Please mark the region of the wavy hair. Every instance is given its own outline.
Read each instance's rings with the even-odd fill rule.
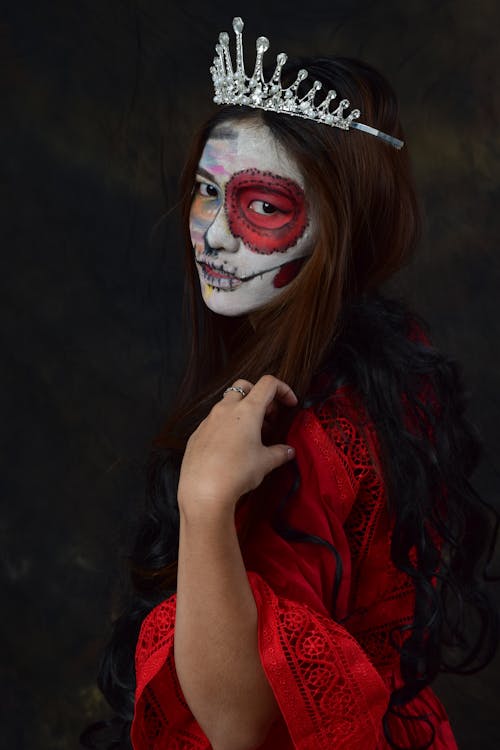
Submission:
[[[299,409],[321,403],[342,383],[350,383],[359,393],[378,433],[384,477],[395,528],[391,553],[394,564],[414,579],[416,595],[415,615],[400,653],[404,686],[393,692],[383,728],[391,745],[390,715],[398,712],[441,670],[464,672],[490,661],[499,638],[495,612],[481,586],[482,541],[491,524],[486,507],[468,480],[479,458],[479,439],[465,417],[465,397],[459,367],[427,343],[408,337],[417,319],[403,305],[380,296],[379,287],[410,259],[419,239],[420,217],[408,154],[359,131],[344,131],[297,118],[241,107],[223,107],[204,124],[193,143],[181,181],[182,208],[185,242],[186,315],[190,336],[189,359],[172,413],[154,442],[149,465],[146,510],[130,557],[132,590],[128,606],[116,623],[100,669],[99,684],[110,705],[126,723],[132,719],[134,698],[134,651],[141,623],[152,608],[175,591],[179,535],[179,515],[176,493],[180,464],[187,439],[219,398],[222,389],[242,375],[254,383],[263,373],[272,373],[289,384],[299,396]],[[227,318],[216,315],[202,304],[188,223],[195,172],[206,141],[217,124],[243,121],[264,124],[295,161],[305,179],[306,197],[316,214],[319,230],[313,252],[294,280],[277,297],[256,312],[251,325],[245,317]],[[364,62],[343,58],[297,59],[286,68],[291,81],[300,67],[361,109],[365,123],[403,139],[395,94],[382,76]],[[278,533],[312,543],[322,542],[286,525],[286,497],[275,525]],[[329,376],[329,387],[323,394],[311,393],[312,378],[321,371]],[[421,399],[423,380],[430,385],[437,410]],[[475,612],[477,628],[468,631],[466,609]],[[416,429],[408,431],[402,393]],[[274,438],[283,441],[289,423],[282,423]],[[126,747],[127,739],[113,746]]]

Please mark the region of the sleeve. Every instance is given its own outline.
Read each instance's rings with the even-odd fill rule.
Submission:
[[[306,605],[276,595],[260,576],[250,573],[249,577],[259,612],[259,649],[263,666],[279,705],[291,739],[291,747],[301,750],[369,750],[377,746],[381,728],[381,720],[388,704],[388,692],[381,678],[359,645],[347,630],[328,617],[316,612]]]
[[[210,750],[211,746],[206,736],[195,719],[184,698],[176,673],[174,659],[174,633],[176,594],[152,610],[144,620],[138,639],[135,662],[136,674],[135,710],[131,730],[131,739],[134,750],[163,750],[167,748],[175,750]]]
[[[269,736],[262,748],[277,750],[367,750],[377,747],[389,695],[383,680],[360,645],[339,622],[348,605],[350,573],[349,544],[342,526],[354,503],[359,474],[348,451],[361,452],[356,440],[346,442],[345,432],[351,424],[347,418],[340,426],[342,435],[337,441],[312,412],[306,410],[298,415],[287,438],[294,447],[301,480],[287,516],[293,526],[326,541],[335,548],[343,572],[337,594],[336,620],[330,615],[332,590],[336,571],[335,557],[325,545],[286,541],[273,530],[270,520],[272,511],[291,478],[281,474],[281,491],[276,481],[272,486],[275,494],[266,494],[265,512],[242,550],[249,581],[257,604],[259,650],[262,664],[281,711],[283,731],[278,742]],[[210,744],[187,706],[176,676],[173,654],[175,595],[154,609],[143,623],[136,651],[136,706],[132,732],[133,750],[159,750],[163,748],[210,749]],[[338,446],[350,444],[349,450]]]

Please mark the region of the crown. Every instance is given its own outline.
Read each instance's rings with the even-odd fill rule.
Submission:
[[[283,88],[281,82],[281,73],[288,56],[283,52],[278,54],[275,71],[269,81],[265,81],[263,73],[263,57],[269,46],[269,40],[265,37],[258,37],[256,41],[256,58],[254,70],[250,78],[245,72],[242,34],[244,23],[240,17],[232,19],[236,40],[236,65],[234,69],[229,47],[229,36],[227,32],[220,32],[213,64],[210,69],[215,89],[214,102],[218,104],[242,105],[304,118],[345,130],[357,129],[379,138],[398,149],[402,148],[404,142],[377,129],[357,121],[361,114],[358,109],[353,109],[346,116],[344,111],[350,108],[350,102],[343,98],[335,107],[337,94],[334,90],[330,90],[319,104],[315,104],[316,93],[322,88],[322,83],[316,80],[304,96],[298,97],[299,86],[308,76],[308,71],[304,69],[299,70],[296,79],[289,87]]]

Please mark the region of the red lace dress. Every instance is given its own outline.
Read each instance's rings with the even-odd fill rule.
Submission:
[[[401,627],[411,622],[414,600],[411,581],[394,567],[390,558],[391,520],[387,508],[385,489],[377,462],[377,439],[369,423],[359,427],[361,409],[349,388],[341,388],[320,408],[299,411],[286,438],[295,448],[301,483],[286,505],[286,520],[290,526],[328,541],[336,549],[336,556],[324,545],[285,540],[273,530],[271,521],[278,504],[296,477],[292,463],[280,468],[238,509],[236,519],[242,553],[259,614],[258,638],[262,664],[281,710],[281,717],[273,724],[261,750],[362,750],[389,748],[381,727],[391,691],[401,683],[398,652],[394,645],[402,642]],[[194,718],[184,698],[176,675],[173,652],[176,595],[156,607],[143,622],[136,650],[136,709],[131,733],[134,750],[206,750],[212,746]],[[433,750],[457,748],[446,714],[435,694],[427,687],[402,711],[406,718],[390,717],[391,736],[401,747],[418,748],[430,739],[429,721],[434,729]],[[336,596],[335,619],[331,616],[333,587],[336,571],[341,574]],[[252,519],[248,533],[242,533],[251,509]]]

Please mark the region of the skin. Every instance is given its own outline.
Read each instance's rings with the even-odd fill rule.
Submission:
[[[261,745],[280,710],[261,664],[257,634],[257,610],[241,554],[234,521],[235,504],[242,495],[259,486],[265,476],[294,457],[292,446],[262,444],[263,430],[286,409],[296,406],[298,399],[287,384],[268,374],[254,384],[245,380],[235,381],[247,394],[230,391],[213,408],[188,441],[181,468],[178,490],[180,525],[174,655],[178,678],[188,705],[215,750],[252,750]],[[200,164],[204,172],[192,204],[191,231],[197,259],[216,261],[224,271],[253,277],[230,288],[231,279],[219,283],[220,289],[208,283],[200,265],[200,281],[204,302],[214,311],[228,316],[252,312],[281,291],[275,277],[288,283],[297,271],[297,263],[310,253],[315,229],[307,215],[304,188],[299,172],[263,126],[241,124],[229,131],[223,130],[205,148]],[[263,207],[254,203],[270,195],[269,184],[285,195],[280,208],[289,212],[284,223],[281,215],[264,224],[245,220],[248,211]],[[251,199],[242,202],[241,192]],[[212,252],[208,252],[205,240],[209,241]]]
[[[259,308],[274,298],[293,280],[312,251],[316,230],[316,222],[309,208],[304,188],[304,181],[295,163],[264,124],[237,122],[217,127],[207,142],[199,163],[190,216],[190,230],[203,299],[206,305],[216,313],[232,316],[246,314]]]
[[[257,633],[257,609],[245,570],[234,522],[234,510],[239,497],[259,485],[266,474],[294,457],[294,448],[286,445],[265,446],[262,442],[263,423],[278,418],[280,409],[296,406],[297,398],[289,386],[271,375],[265,375],[255,385],[245,380],[235,381],[248,395],[244,398],[234,390],[225,395],[189,439],[182,464],[178,489],[180,528],[174,656],[178,678],[188,705],[215,750],[252,750],[262,744],[272,723],[281,713],[260,661]]]

